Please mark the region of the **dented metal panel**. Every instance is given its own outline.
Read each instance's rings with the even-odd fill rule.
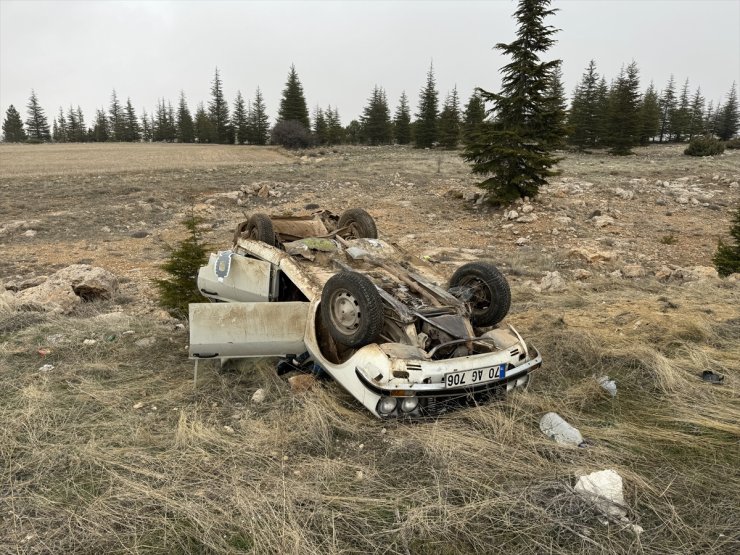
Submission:
[[[190,321],[190,347],[189,354],[191,358],[274,356],[284,356],[288,354],[300,354],[306,350],[304,340],[309,304],[304,302],[259,303],[197,303],[189,305]]]
[[[317,237],[327,235],[328,231],[322,221],[313,217],[272,217],[272,221],[274,232],[285,238],[292,239],[297,239],[311,237]]]
[[[218,256],[211,253],[208,265],[200,268],[198,276],[198,288],[203,295],[210,298],[232,302],[265,302],[270,300],[272,267],[270,263],[253,258],[248,258],[234,253],[230,259],[230,266],[226,275],[220,278],[216,271]]]

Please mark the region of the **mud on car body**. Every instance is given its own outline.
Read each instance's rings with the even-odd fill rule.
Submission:
[[[505,392],[527,386],[531,372],[541,365],[541,355],[511,326],[500,325],[510,307],[510,290],[506,279],[491,262],[469,262],[456,270],[444,288],[434,265],[411,256],[377,238],[375,221],[364,209],[355,208],[338,217],[325,211],[304,217],[272,217],[257,213],[237,226],[231,249],[211,255],[208,264],[199,271],[198,288],[212,303],[190,304],[190,356],[195,359],[284,356],[298,369],[319,367],[379,418],[436,416],[460,405],[482,403]]]

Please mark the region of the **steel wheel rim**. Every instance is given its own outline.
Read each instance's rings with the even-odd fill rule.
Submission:
[[[329,311],[330,319],[335,329],[344,335],[353,335],[359,327],[361,318],[361,314],[359,304],[355,297],[345,290],[341,290],[334,293],[331,297]]]
[[[486,282],[475,277],[468,277],[470,278],[463,279],[460,284],[462,286],[469,287],[472,291],[472,297],[470,303],[475,311],[485,311],[493,304],[494,298],[494,294],[491,288]]]

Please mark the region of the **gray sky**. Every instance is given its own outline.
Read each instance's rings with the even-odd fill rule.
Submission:
[[[333,2],[231,2],[39,1],[0,0],[0,109],[3,117],[9,104],[14,104],[24,116],[30,89],[34,88],[51,121],[60,106],[80,105],[90,126],[96,107],[108,106],[113,87],[124,101],[130,97],[139,114],[144,107],[150,112],[160,96],[175,102],[182,88],[193,111],[199,101],[207,101],[215,67],[219,67],[230,105],[238,88],[249,100],[260,85],[271,117],[275,115],[290,64],[296,65],[312,114],[315,104],[337,106],[344,124],[358,117],[375,83],[385,88],[393,111],[401,92],[405,89],[414,109],[432,59],[441,99],[455,84],[464,101],[476,85],[495,91],[500,82],[498,70],[507,62],[491,46],[514,39],[515,24],[511,16],[517,5],[513,0],[478,2],[411,1]],[[547,22],[561,29],[551,57],[562,58],[566,90],[571,92],[591,57],[596,60],[598,70],[610,78],[634,58],[640,67],[643,90],[651,78],[660,90],[673,72],[679,85],[689,76],[691,92],[699,85],[707,99],[723,99],[733,81],[740,81],[740,0],[555,0],[552,6],[561,10]]]

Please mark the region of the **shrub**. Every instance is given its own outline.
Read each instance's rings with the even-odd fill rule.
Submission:
[[[302,123],[294,120],[280,121],[274,126],[271,132],[271,140],[272,144],[280,145],[288,149],[296,149],[305,148],[311,145],[311,137],[309,132]]]
[[[725,147],[728,149],[740,149],[740,137],[732,139],[731,139],[725,142]]]
[[[685,149],[684,154],[692,156],[711,156],[723,153],[725,147],[723,143],[717,139],[707,136],[698,136],[691,140],[689,146]]]
[[[721,239],[719,240],[717,250],[713,258],[713,262],[720,276],[724,277],[734,273],[740,273],[740,208],[738,208],[735,214],[733,224],[730,230],[730,234],[735,244],[725,244]]]
[[[204,301],[197,287],[197,277],[199,268],[207,263],[208,248],[201,240],[198,227],[202,220],[192,215],[183,221],[183,225],[187,228],[189,234],[187,238],[179,243],[177,247],[170,250],[169,259],[160,267],[172,277],[154,281],[159,293],[159,299],[160,305],[166,308],[171,315],[181,319],[188,317],[188,303]]]

